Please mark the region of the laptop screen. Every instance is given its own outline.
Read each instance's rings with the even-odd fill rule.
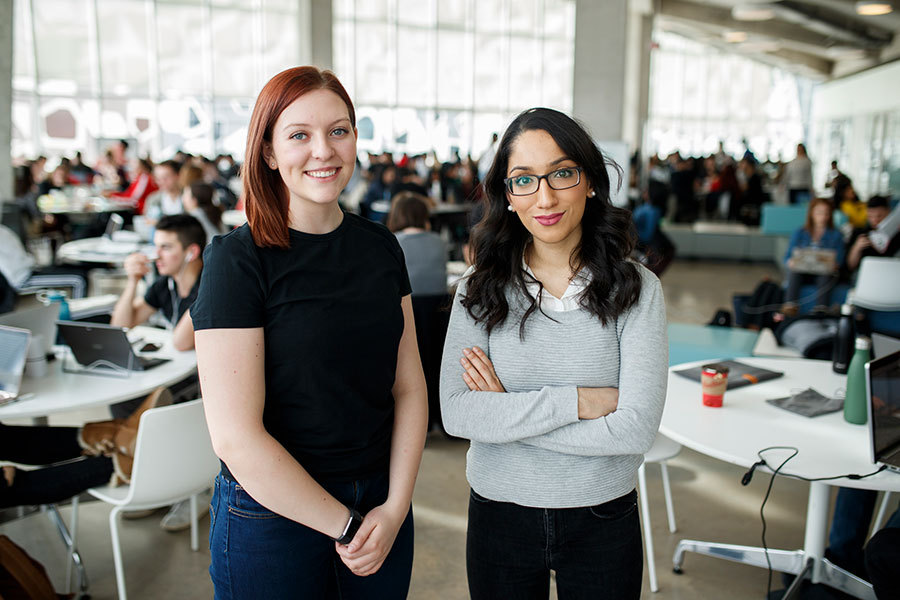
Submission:
[[[0,325],[0,404],[15,399],[18,395],[25,363],[30,334],[29,330],[19,329]]]
[[[900,352],[896,352],[872,361],[867,366],[867,384],[873,461],[900,467]]]

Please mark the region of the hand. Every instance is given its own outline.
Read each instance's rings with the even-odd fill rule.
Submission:
[[[578,387],[578,415],[579,419],[594,419],[608,415],[615,411],[617,407],[619,392],[617,388],[608,387],[596,388],[590,388]]]
[[[786,263],[787,267],[789,270],[793,270],[796,263],[795,259],[791,258],[789,258]]]
[[[371,510],[364,518],[363,522],[350,544],[346,545],[335,544],[335,548],[345,565],[357,576],[366,576],[374,574],[379,570],[390,551],[400,527],[403,523],[409,510],[408,505],[405,512],[392,510],[385,505],[381,505]]]
[[[870,247],[872,247],[872,243],[867,234],[861,234],[855,241],[853,246],[853,250],[860,251]]]
[[[463,348],[464,357],[459,360],[465,370],[463,374],[463,379],[471,391],[481,391],[502,392],[506,391],[495,372],[492,363],[480,347]]]
[[[136,252],[128,256],[124,263],[124,268],[128,277],[134,280],[140,280],[150,271],[149,260],[147,256],[142,253]]]

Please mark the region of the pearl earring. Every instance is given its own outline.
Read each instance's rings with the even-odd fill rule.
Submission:
[[[272,161],[271,166],[273,169],[276,168],[276,164],[277,163],[273,162]]]
[[[513,206],[510,204],[507,205],[507,210],[510,212],[515,212]]]
[[[588,197],[590,197],[592,198],[596,196],[596,191],[594,190],[590,190],[589,194],[588,192]]]

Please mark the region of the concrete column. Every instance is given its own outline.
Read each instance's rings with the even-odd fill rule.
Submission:
[[[333,18],[332,4],[331,0],[310,0],[310,17],[308,21],[310,45],[312,64],[322,69],[333,69],[333,44],[332,40]]]
[[[623,140],[623,127],[625,92],[627,18],[628,0],[576,0],[576,18],[573,97],[573,114],[589,128],[596,140]]]
[[[0,208],[3,202],[12,201],[14,191],[11,158],[11,146],[12,124],[11,114],[12,94],[13,55],[13,1],[2,1],[0,5]]]
[[[628,14],[628,34],[626,60],[624,113],[623,118],[623,138],[628,144],[631,150],[642,148],[644,131],[649,113],[650,56],[651,51],[653,20],[652,14],[646,14],[633,10]]]

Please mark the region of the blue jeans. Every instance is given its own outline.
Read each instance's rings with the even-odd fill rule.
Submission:
[[[547,600],[549,596],[550,570],[555,571],[558,596],[560,600],[588,599],[635,600],[640,597],[643,563],[642,542],[635,491],[600,505],[580,508],[554,509],[531,508],[487,499],[472,491],[470,495],[467,540],[467,568],[469,589],[472,600],[507,598],[518,600]]]
[[[345,566],[335,551],[333,539],[321,533],[272,512],[253,500],[240,484],[220,474],[217,478],[210,508],[210,544],[211,560],[210,573],[215,589],[215,600],[233,600],[264,598],[271,600],[301,598],[320,599],[402,599],[407,597],[412,567],[414,536],[411,508],[399,531],[389,555],[377,573],[366,577],[356,576]],[[347,482],[321,484],[329,493],[348,507],[356,508],[362,515],[387,500],[388,478],[386,474],[371,479]]]

